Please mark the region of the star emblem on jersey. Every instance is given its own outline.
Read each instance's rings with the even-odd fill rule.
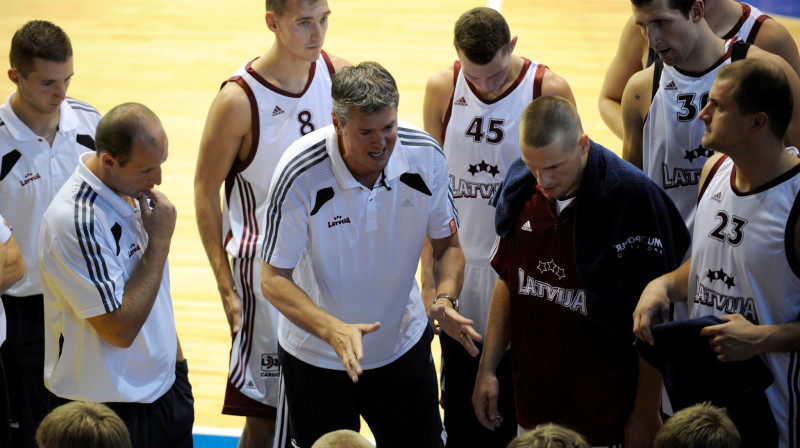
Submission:
[[[463,96],[462,97],[455,101],[454,102],[453,104],[457,106],[468,106],[468,104]]]
[[[716,152],[712,149],[706,148],[701,145],[696,148],[692,150],[685,151],[685,158],[691,162],[695,159],[702,157],[706,157],[707,158],[712,156]]]
[[[548,262],[544,262],[540,260],[537,268],[541,272],[539,273],[551,272],[556,275],[559,279],[563,279],[565,277],[565,273],[564,269],[560,267],[552,259]]]
[[[274,111],[273,109],[272,116],[274,117],[282,114],[286,112],[280,108],[281,107],[275,106]]]
[[[665,88],[665,90],[677,90],[677,87],[674,81],[670,81],[670,82]]]
[[[492,175],[494,177],[499,174],[499,169],[497,165],[492,165],[487,163],[486,161],[482,160],[481,163],[474,165],[470,163],[468,171],[474,176],[479,172],[485,172]]]
[[[719,280],[726,284],[730,288],[736,285],[734,279],[734,277],[729,275],[725,273],[723,269],[720,268],[719,270],[708,270],[706,277],[713,282],[715,280]]]

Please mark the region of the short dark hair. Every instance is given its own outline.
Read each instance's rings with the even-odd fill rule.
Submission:
[[[34,20],[28,22],[18,29],[12,38],[9,56],[11,67],[17,70],[24,78],[33,71],[35,58],[64,64],[73,55],[70,39],[62,29],[51,22],[40,20]]]
[[[344,125],[349,118],[352,111],[367,115],[378,113],[399,106],[399,94],[395,80],[389,72],[377,62],[366,61],[354,66],[345,68],[336,73],[333,78],[331,90],[332,102],[332,109],[340,123]]]
[[[740,436],[736,427],[727,414],[726,409],[716,407],[707,402],[685,408],[675,413],[662,427],[656,434],[653,445],[654,448],[738,448],[741,443]]]
[[[524,145],[537,148],[549,145],[559,137],[575,137],[576,141],[583,131],[579,115],[574,105],[566,99],[556,96],[545,96],[538,98],[529,104],[523,112],[520,122],[520,140]]]
[[[509,27],[503,16],[496,10],[486,7],[476,7],[462,14],[456,22],[454,30],[454,46],[459,50],[472,62],[479,65],[484,65],[492,61],[499,51],[508,51],[511,39]]]
[[[95,137],[97,152],[106,152],[113,156],[122,167],[130,160],[134,144],[138,142],[144,142],[149,145],[155,145],[154,136],[150,135],[147,130],[148,125],[154,122],[161,123],[153,111],[139,103],[125,103],[111,109],[99,122],[96,129]]]
[[[75,401],[59,406],[52,411],[43,419],[36,432],[36,443],[43,448],[82,448],[87,447],[110,448],[131,448],[131,442],[129,432],[125,424],[115,412],[104,404]]]
[[[304,2],[310,4],[316,3],[319,0],[265,0],[266,11],[270,11],[274,12],[277,16],[281,17],[290,7],[291,3]]]
[[[669,4],[670,8],[679,10],[684,16],[688,18],[692,7],[697,0],[669,0]],[[654,0],[631,0],[632,5],[638,7],[645,6],[651,3]]]
[[[793,99],[790,85],[787,76],[776,62],[762,59],[748,58],[734,62],[720,70],[717,75],[717,80],[729,80],[733,81],[731,96],[743,114],[763,112],[768,116],[768,122],[770,130],[778,139],[783,139],[792,117],[793,111]]]

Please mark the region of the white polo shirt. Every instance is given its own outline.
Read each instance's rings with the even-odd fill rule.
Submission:
[[[294,268],[305,250],[310,258],[315,276],[310,285],[299,285],[319,307],[347,323],[381,323],[381,328],[363,338],[364,357],[361,364],[364,369],[377,368],[393,361],[410,349],[420,338],[428,322],[415,276],[425,234],[434,239],[447,237],[456,231],[457,214],[454,204],[445,157],[434,139],[413,125],[400,121],[398,138],[387,166],[373,189],[361,185],[348,170],[340,154],[335,130],[331,124],[300,139],[287,149],[276,168],[271,184],[263,256],[265,261],[278,268]],[[322,368],[345,370],[331,346],[281,316],[278,330],[281,347],[302,361]]]
[[[42,293],[37,265],[37,244],[41,218],[56,193],[75,170],[80,154],[94,149],[95,128],[102,116],[90,105],[68,98],[61,104],[59,125],[52,146],[28,128],[14,113],[9,104],[16,92],[9,94],[7,102],[0,106],[0,214],[12,220],[16,229],[15,237],[27,268],[22,278],[5,293],[17,297]]]
[[[56,196],[42,218],[39,249],[39,265],[42,281],[45,311],[45,384],[56,395],[73,400],[86,400],[96,402],[152,402],[168,391],[173,384],[177,345],[170,291],[168,265],[164,269],[157,297],[149,315],[132,345],[125,350],[105,342],[86,319],[116,310],[122,305],[125,286],[147,247],[148,236],[143,226],[139,211],[107,187],[85,166],[85,162],[96,154],[91,152],[82,155],[76,170]],[[59,354],[59,340],[63,336],[63,344]]]
[[[4,218],[0,215],[0,243],[5,244],[11,238],[12,232],[12,228]],[[0,300],[0,345],[1,347],[6,338],[7,330],[7,325],[3,302]]]

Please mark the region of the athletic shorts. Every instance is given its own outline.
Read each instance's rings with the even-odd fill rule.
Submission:
[[[334,430],[345,429],[360,431],[360,415],[367,422],[380,448],[443,448],[444,434],[438,408],[438,398],[435,369],[430,349],[433,333],[429,327],[418,342],[406,353],[388,365],[363,371],[357,383],[353,383],[345,371],[320,368],[303,362],[281,349],[279,355],[285,371],[284,379],[290,417],[290,429],[293,445],[299,448],[309,448],[319,437]]]
[[[233,276],[236,288],[242,301],[242,318],[240,331],[234,336],[229,362],[229,372],[222,414],[226,414],[265,418],[274,420],[279,398],[281,368],[278,358],[277,330],[279,313],[264,297],[261,291],[261,258],[232,258]]]

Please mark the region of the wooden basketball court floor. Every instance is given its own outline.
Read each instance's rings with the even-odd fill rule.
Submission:
[[[193,177],[199,140],[209,106],[219,86],[239,65],[266,50],[272,43],[272,34],[265,28],[263,0],[171,0],[4,0],[0,1],[0,55],[6,59],[12,34],[29,19],[47,19],[61,26],[71,37],[75,55],[75,73],[68,95],[94,105],[102,113],[123,102],[136,101],[148,105],[160,116],[170,140],[170,156],[164,167],[161,190],[176,204],[179,214],[170,256],[171,284],[178,332],[191,369],[190,376],[194,391],[197,427],[241,429],[244,419],[220,414],[227,372],[229,330],[197,231],[193,203]],[[359,0],[328,0],[332,11],[325,49],[354,63],[365,60],[379,61],[396,77],[401,95],[399,116],[421,126],[423,90],[428,77],[457,58],[452,46],[452,27],[458,16],[471,7],[487,5],[486,1],[458,0],[407,0],[402,2]],[[615,51],[620,32],[631,11],[629,0],[510,0],[488,2],[500,9],[510,24],[512,35],[519,36],[516,53],[546,64],[570,83],[586,130],[590,137],[619,153],[621,143],[602,123],[596,105],[605,70]],[[789,28],[796,40],[800,42],[800,20],[774,16]],[[0,93],[7,95],[15,86],[2,75]]]

